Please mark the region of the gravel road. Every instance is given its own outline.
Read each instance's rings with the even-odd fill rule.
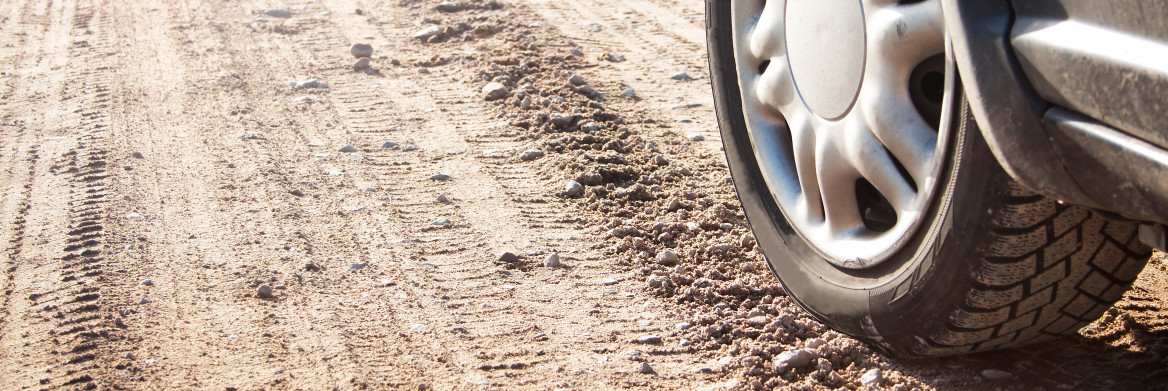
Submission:
[[[1023,349],[948,359],[913,361],[887,357],[814,321],[794,305],[762,260],[734,196],[720,147],[706,67],[702,2],[690,0],[318,0],[300,3],[212,0],[13,0],[0,3],[0,273],[0,389],[526,389],[1143,389],[1168,385],[1168,266],[1159,252],[1123,301],[1078,336]]]

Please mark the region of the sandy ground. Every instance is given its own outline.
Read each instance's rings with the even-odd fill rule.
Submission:
[[[0,3],[0,239],[4,246],[0,282],[0,389],[767,389],[1144,389],[1168,383],[1168,266],[1158,253],[1125,299],[1080,335],[1026,349],[923,362],[890,359],[822,326],[796,308],[764,266],[729,185],[709,93],[701,2],[662,0],[463,0],[449,10],[436,1],[326,0],[292,4],[215,0],[13,0]],[[814,349],[816,361],[799,370],[777,372],[772,360],[784,351]],[[373,46],[372,68],[355,71],[352,43]],[[264,14],[271,9],[287,10],[291,16]]]

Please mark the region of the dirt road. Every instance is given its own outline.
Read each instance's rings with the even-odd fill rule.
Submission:
[[[763,265],[729,184],[709,95],[700,2],[665,0],[370,1],[330,0],[283,4],[217,0],[14,0],[0,3],[0,239],[4,245],[0,281],[0,389],[467,389],[1058,388],[1141,388],[1168,382],[1168,307],[1165,303],[1168,269],[1159,253],[1128,298],[1082,335],[1031,349],[920,363],[889,358],[822,326],[797,309]],[[776,371],[775,356],[802,347],[817,352],[813,362],[794,371]],[[354,71],[353,42],[372,45],[372,68]]]

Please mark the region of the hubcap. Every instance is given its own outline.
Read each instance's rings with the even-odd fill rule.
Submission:
[[[787,5],[787,21],[785,31],[788,60],[795,85],[805,105],[814,113],[821,117],[833,119],[842,116],[852,105],[859,90],[863,73],[865,48],[863,14],[859,0],[788,0]]]
[[[762,176],[788,222],[827,260],[840,268],[859,269],[875,266],[903,247],[923,220],[940,176],[950,120],[955,71],[947,51],[940,0],[737,0],[732,3],[736,62],[747,129]]]

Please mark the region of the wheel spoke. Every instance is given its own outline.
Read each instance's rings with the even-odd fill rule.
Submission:
[[[818,184],[821,191],[831,197],[822,197],[826,227],[834,234],[850,231],[861,224],[854,188],[854,182],[859,176],[850,163],[841,155],[848,153],[840,150],[841,145],[835,142],[836,137],[821,137],[816,139],[816,168]]]
[[[846,154],[852,166],[880,192],[896,210],[903,211],[911,208],[915,192],[907,181],[902,176],[892,159],[885,150],[885,145],[879,140],[862,124],[856,123],[849,126],[846,131]]]
[[[751,54],[759,61],[767,61],[784,55],[785,51],[783,38],[786,1],[782,0],[772,0],[766,2],[757,24],[751,33],[750,44]]]
[[[755,96],[761,104],[772,110],[771,114],[791,114],[794,110],[788,110],[796,95],[795,87],[786,62],[781,60],[773,62],[757,80],[755,87]]]
[[[937,140],[937,135],[916,110],[907,94],[906,87],[900,87],[901,92],[893,93],[893,86],[882,86],[862,91],[859,104],[863,121],[876,137],[909,172],[918,187],[923,187],[928,183],[927,179],[933,174],[933,161]]]
[[[817,181],[816,158],[816,136],[815,131],[806,115],[793,115],[788,117],[788,125],[791,131],[793,148],[797,173],[803,197],[803,206],[809,219],[824,219],[822,195]]]
[[[940,1],[931,0],[921,2],[880,8],[868,17],[869,50],[881,60],[910,71],[912,67],[929,57],[944,52],[944,26]]]

